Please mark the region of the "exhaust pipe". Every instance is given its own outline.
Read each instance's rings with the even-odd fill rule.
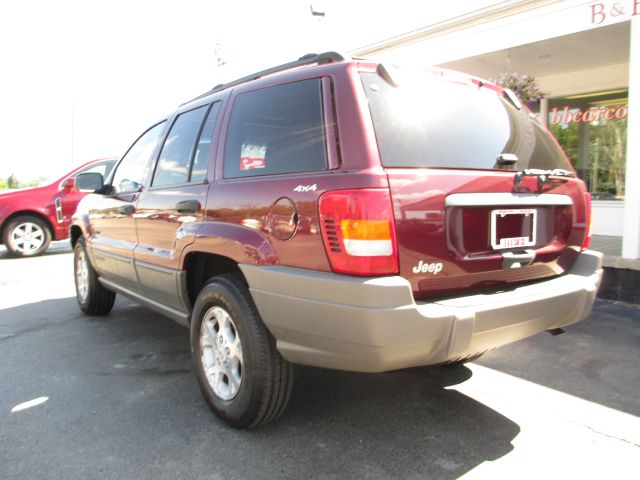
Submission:
[[[555,328],[553,329],[547,330],[547,332],[554,336],[561,335],[559,334],[565,333],[565,330],[561,328]]]

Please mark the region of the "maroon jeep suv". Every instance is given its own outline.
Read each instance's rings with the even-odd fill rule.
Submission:
[[[294,364],[364,372],[380,372],[409,367],[467,361],[501,345],[583,320],[590,312],[602,274],[600,254],[589,250],[590,197],[553,137],[509,91],[479,79],[443,70],[415,72],[331,53],[312,55],[218,86],[154,124],[138,138],[107,178],[92,173],[77,177],[78,187],[93,192],[78,207],[70,233],[75,252],[75,279],[79,307],[90,316],[108,314],[118,292],[191,328],[191,348],[199,386],[214,413],[239,429],[267,422],[281,415],[291,394]]]

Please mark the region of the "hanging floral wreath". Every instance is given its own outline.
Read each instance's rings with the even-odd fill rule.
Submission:
[[[540,89],[534,76],[528,75],[520,75],[516,73],[502,73],[496,83],[504,88],[510,88],[520,99],[520,100],[528,104],[537,102],[543,98],[544,98],[544,94]]]

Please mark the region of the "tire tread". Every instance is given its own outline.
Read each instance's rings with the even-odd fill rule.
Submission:
[[[2,240],[7,249],[9,256],[16,257],[33,257],[41,255],[48,249],[53,237],[53,233],[47,223],[37,216],[27,214],[15,217],[11,221],[7,223],[3,231],[3,236]],[[14,228],[14,225],[26,222],[37,223],[43,230],[45,238],[42,246],[33,252],[25,255],[25,254],[13,249],[9,240],[9,237]]]
[[[255,367],[259,372],[260,381],[256,386],[262,390],[257,396],[260,402],[239,418],[234,420],[227,418],[215,409],[213,410],[235,428],[243,429],[256,427],[270,422],[278,418],[284,411],[290,399],[294,380],[293,367],[290,363],[283,359],[277,350],[275,340],[262,321],[248,289],[241,276],[237,274],[224,274],[211,278],[205,286],[215,283],[237,294],[237,300],[249,313],[249,317],[243,322],[248,334],[255,340],[256,348],[254,355],[256,363]]]
[[[275,346],[275,340],[261,320],[249,292],[241,278],[236,274],[226,274],[217,278],[223,278],[232,283],[243,299],[250,307],[258,322],[252,322],[252,327],[256,330],[263,330],[263,332],[252,332],[260,339],[261,357],[267,360],[260,365],[267,380],[263,385],[263,400],[257,415],[247,428],[251,428],[268,423],[276,419],[282,414],[290,399],[293,383],[293,366],[281,357]]]
[[[103,316],[109,313],[112,309],[115,302],[116,294],[103,286],[99,281],[97,273],[92,266],[89,258],[87,257],[87,261],[89,270],[89,293],[86,304],[83,304],[78,300],[81,310],[86,314],[90,316]],[[84,249],[87,256],[84,238],[80,238],[76,244],[75,249]],[[75,266],[75,251],[74,253],[74,268]]]

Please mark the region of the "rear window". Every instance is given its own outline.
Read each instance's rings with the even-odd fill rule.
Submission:
[[[524,110],[518,110],[490,89],[442,80],[429,75],[415,75],[407,82],[398,87],[392,86],[376,73],[361,73],[368,100],[382,162],[385,167],[424,167],[474,169],[505,169],[496,163],[500,154],[515,154],[519,160],[508,169],[519,170],[527,168],[550,169],[560,168],[572,170],[563,153],[543,127]]]

